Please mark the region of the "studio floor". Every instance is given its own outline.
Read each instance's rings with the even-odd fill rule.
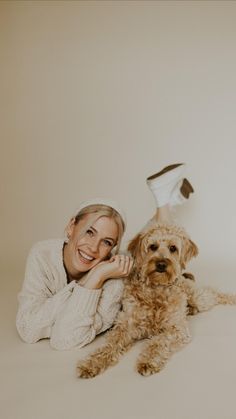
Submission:
[[[175,354],[162,372],[147,378],[140,376],[135,370],[135,360],[142,346],[141,341],[125,356],[121,359],[120,363],[95,379],[85,380],[76,378],[75,369],[77,360],[83,357],[104,341],[105,336],[100,336],[91,344],[85,348],[59,352],[51,349],[47,340],[32,345],[23,343],[15,330],[15,318],[17,307],[17,295],[20,285],[19,278],[13,275],[4,275],[0,292],[1,324],[1,385],[0,402],[2,419],[72,419],[76,418],[89,419],[142,419],[235,419],[236,415],[235,393],[236,385],[236,306],[216,307],[211,311],[190,318],[190,325],[193,338],[191,343],[181,351]],[[216,272],[209,267],[209,277],[204,269],[205,275],[208,279],[208,285],[222,285],[222,274],[226,277],[224,290],[236,292],[236,279],[231,269]]]

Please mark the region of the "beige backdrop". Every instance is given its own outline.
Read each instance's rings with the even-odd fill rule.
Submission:
[[[128,227],[123,246],[154,212],[154,202],[145,182],[146,177],[169,163],[185,161],[188,165],[187,175],[195,187],[196,193],[187,204],[176,211],[176,219],[185,226],[200,247],[199,265],[210,259],[222,268],[232,266],[235,254],[236,213],[235,182],[236,122],[236,28],[236,1],[61,1],[0,1],[1,83],[1,227],[2,236],[0,254],[2,268],[19,272],[19,282],[22,278],[26,256],[31,245],[38,240],[62,235],[65,223],[80,201],[91,197],[106,196],[118,200],[127,212]]]
[[[200,248],[200,254],[192,266],[197,282],[236,292],[235,242],[236,230],[235,162],[236,140],[236,1],[0,1],[0,128],[1,148],[0,159],[1,198],[0,212],[1,230],[0,265],[4,272],[1,276],[0,307],[1,354],[0,359],[0,404],[2,419],[182,419],[235,419],[236,357],[235,306],[217,308],[189,319],[192,343],[175,355],[161,373],[148,378],[140,377],[135,370],[135,363],[143,344],[139,342],[116,366],[94,380],[85,381],[75,378],[76,362],[101,345],[106,336],[101,336],[85,348],[68,351],[53,351],[47,339],[32,345],[23,344],[16,331],[17,294],[22,282],[26,256],[32,244],[39,240],[63,235],[64,225],[81,200],[97,196],[106,196],[118,200],[127,212],[128,227],[123,246],[154,212],[154,201],[145,183],[146,177],[169,163],[185,161],[188,165],[187,175],[197,190],[189,202],[176,210],[175,217],[189,232]]]

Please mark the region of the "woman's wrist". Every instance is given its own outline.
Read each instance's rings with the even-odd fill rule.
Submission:
[[[105,280],[106,279],[101,276],[98,276],[97,274],[90,272],[92,273],[88,273],[84,279],[80,282],[78,283],[82,286],[89,289],[98,289],[102,288],[103,284]]]

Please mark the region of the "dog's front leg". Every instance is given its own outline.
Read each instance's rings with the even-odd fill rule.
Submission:
[[[90,378],[94,377],[104,371],[110,366],[118,363],[119,357],[124,353],[131,347],[133,340],[129,333],[128,328],[128,324],[117,324],[112,330],[107,333],[107,340],[105,345],[97,350],[90,356],[86,359],[78,362],[77,367],[77,373],[78,377],[85,378]]]
[[[139,356],[137,363],[137,370],[141,375],[146,376],[156,373],[162,370],[166,363],[169,359],[172,353],[173,353],[180,349],[191,340],[191,339],[187,323],[182,326],[184,327],[177,326],[173,326],[165,330],[156,336],[153,337],[144,349]]]

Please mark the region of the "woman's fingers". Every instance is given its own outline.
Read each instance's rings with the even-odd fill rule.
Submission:
[[[132,268],[133,264],[133,259],[132,259],[128,256],[125,257],[124,266],[124,274],[128,275],[130,272]]]
[[[118,267],[118,268],[123,276],[127,276],[129,273],[133,265],[133,259],[126,255],[116,255],[115,258],[116,263],[117,261]]]

